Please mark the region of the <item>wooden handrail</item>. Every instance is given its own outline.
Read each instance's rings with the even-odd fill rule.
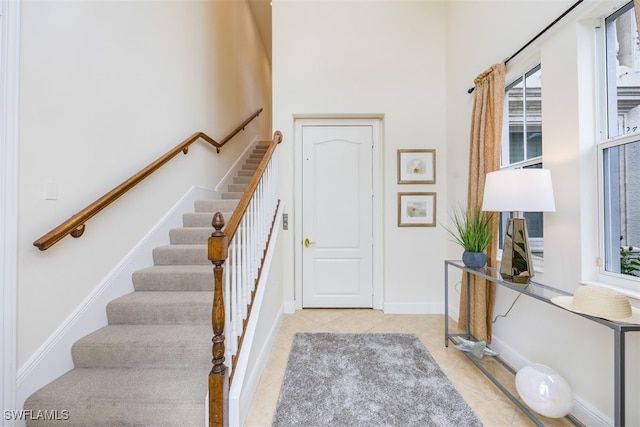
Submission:
[[[244,214],[258,185],[276,147],[282,140],[283,136],[280,131],[275,131],[273,137],[273,141],[269,146],[248,185],[233,213],[226,224],[225,233],[226,241],[231,241],[235,235]]]
[[[198,139],[202,139],[215,147],[218,154],[221,148],[238,133],[244,129],[246,125],[261,113],[264,109],[260,108],[222,140],[218,142],[202,132],[195,133],[168,152],[85,208],[35,241],[33,245],[42,251],[46,250],[52,246],[67,235],[70,234],[74,237],[79,237],[84,233],[85,227],[85,223],[90,219],[158,169],[174,157],[181,152],[187,155],[189,146]]]

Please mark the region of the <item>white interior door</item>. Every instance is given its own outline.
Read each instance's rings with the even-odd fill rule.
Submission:
[[[310,125],[302,127],[302,256],[302,293],[303,307],[362,307],[371,308],[373,304],[373,133],[373,125]]]

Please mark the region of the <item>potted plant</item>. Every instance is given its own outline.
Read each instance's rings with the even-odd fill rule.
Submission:
[[[485,252],[491,240],[491,227],[492,213],[483,211],[479,208],[465,211],[460,208],[455,211],[451,217],[453,224],[453,229],[445,227],[456,243],[460,244],[464,250],[462,260],[466,266],[475,268],[482,267],[486,264],[487,256]]]

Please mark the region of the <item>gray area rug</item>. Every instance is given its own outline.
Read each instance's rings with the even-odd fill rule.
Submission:
[[[273,422],[273,427],[378,426],[418,427],[435,426],[481,426],[481,423],[416,336],[412,334],[360,334],[298,333],[295,337],[290,355]]]

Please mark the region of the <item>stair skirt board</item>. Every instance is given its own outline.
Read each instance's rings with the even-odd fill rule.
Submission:
[[[155,247],[167,244],[170,230],[182,226],[184,212],[193,212],[195,200],[219,199],[217,191],[193,186],[169,211],[132,249],[67,319],[27,361],[17,372],[17,394],[16,403],[21,407],[26,399],[37,390],[69,371],[74,367],[70,349],[77,340],[107,325],[107,314],[105,308],[109,302],[134,291],[132,277],[133,273],[152,264],[152,251]]]

